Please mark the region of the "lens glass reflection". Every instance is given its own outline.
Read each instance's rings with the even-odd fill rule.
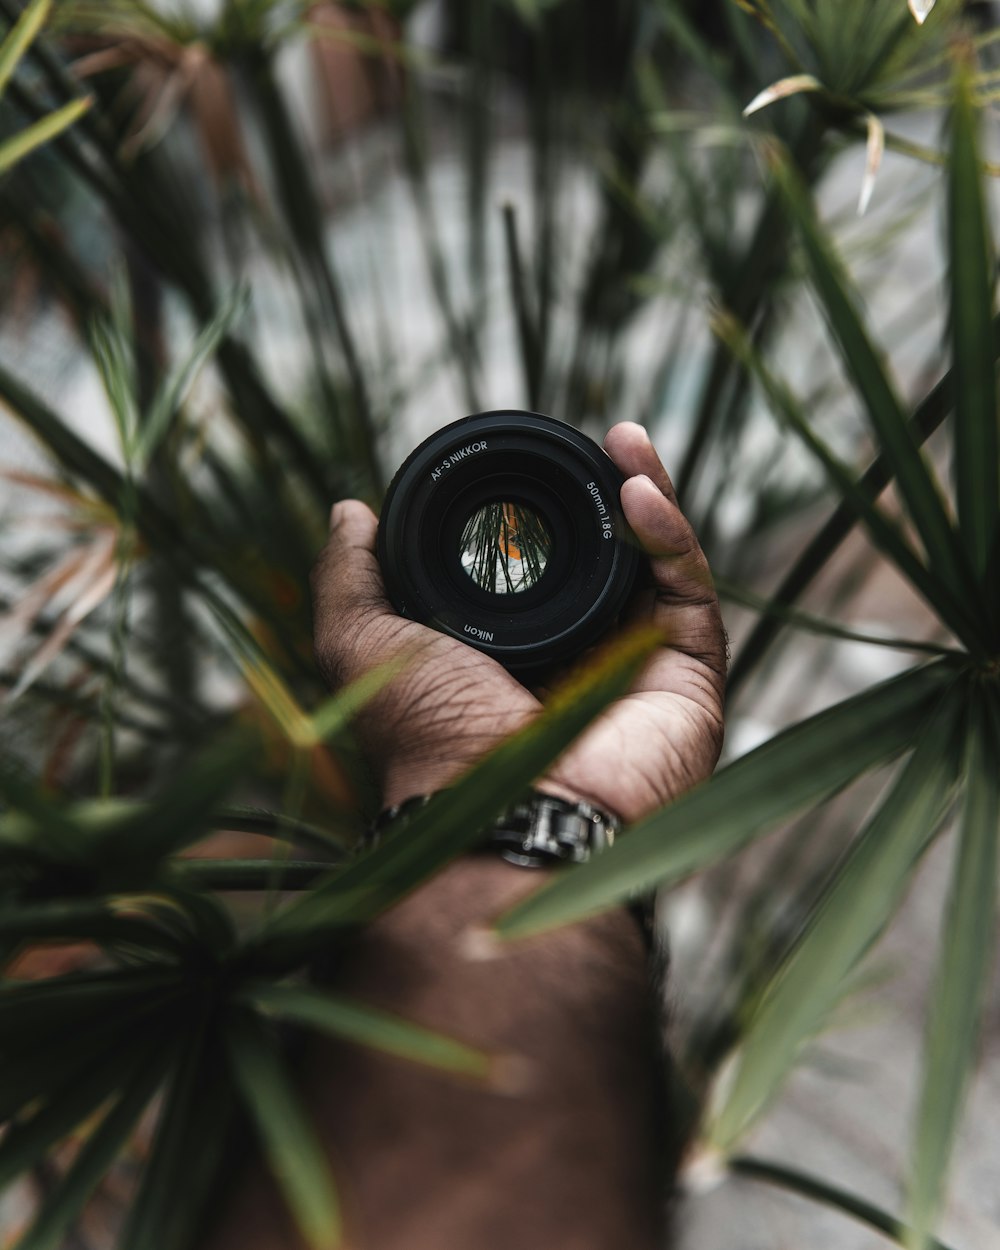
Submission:
[[[460,546],[460,560],[465,573],[482,589],[502,595],[519,593],[535,585],[544,573],[552,545],[551,535],[540,515],[527,505],[500,500],[491,502],[477,509],[468,519],[462,530]]]

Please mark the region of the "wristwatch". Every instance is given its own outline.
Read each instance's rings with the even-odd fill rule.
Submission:
[[[575,802],[539,791],[532,791],[529,797],[515,804],[485,832],[479,847],[497,852],[507,861],[522,867],[547,867],[562,863],[582,863],[612,845],[620,827],[620,820],[615,816],[587,802]],[[373,824],[363,844],[369,848],[377,844],[383,831],[401,817],[409,815],[425,805],[433,795],[414,796],[382,811]]]
[[[529,797],[513,806],[485,832],[478,848],[494,853],[519,867],[540,868],[566,863],[582,863],[612,845],[621,825],[618,817],[586,802],[574,802],[540,791],[532,791]],[[401,818],[406,818],[427,804],[434,794],[414,796],[383,810],[375,820],[363,839],[362,849],[371,849],[378,845],[382,832]],[[648,953],[656,949],[654,893],[648,892],[632,896],[625,905],[638,924]]]

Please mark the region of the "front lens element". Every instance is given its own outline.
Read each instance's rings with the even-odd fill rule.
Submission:
[[[490,502],[476,509],[462,528],[459,557],[464,571],[480,589],[500,595],[516,594],[535,586],[543,575],[552,549],[552,537],[541,516],[533,509],[525,504],[499,500]]]

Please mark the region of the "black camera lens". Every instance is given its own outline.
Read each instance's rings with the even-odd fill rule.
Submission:
[[[622,514],[618,495],[624,478],[600,447],[569,425],[541,414],[507,410],[470,416],[444,427],[418,446],[401,465],[387,492],[379,526],[378,554],[389,596],[398,612],[481,649],[515,672],[539,670],[569,658],[592,643],[614,622],[633,586],[640,555]]]

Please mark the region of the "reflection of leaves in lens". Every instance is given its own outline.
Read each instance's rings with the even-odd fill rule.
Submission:
[[[507,502],[497,501],[478,509],[467,521],[461,536],[461,556],[463,568],[481,588],[503,594],[520,592],[534,585],[543,574],[551,548],[551,536],[538,515],[531,509]]]

